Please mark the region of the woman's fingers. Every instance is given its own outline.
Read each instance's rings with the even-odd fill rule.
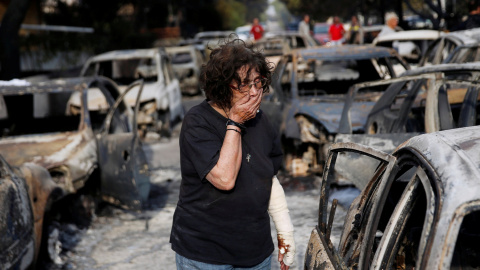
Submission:
[[[239,100],[234,104],[230,110],[230,118],[235,121],[238,117],[240,123],[242,123],[249,120],[255,117],[260,107],[261,102],[263,93],[259,93],[259,94],[252,98],[250,95],[246,95]]]

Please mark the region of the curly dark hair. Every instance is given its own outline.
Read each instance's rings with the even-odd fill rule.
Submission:
[[[233,80],[239,84],[243,83],[237,72],[241,67],[246,66],[250,67],[247,73],[247,79],[252,70],[257,72],[266,79],[266,83],[263,89],[263,93],[268,93],[272,76],[273,64],[267,61],[264,55],[259,51],[254,50],[253,46],[244,42],[243,40],[236,38],[232,40],[225,40],[223,44],[218,47],[213,49],[210,54],[210,60],[202,66],[200,81],[202,90],[203,88],[207,100],[214,102],[218,106],[225,109],[231,108],[232,92],[230,85]]]

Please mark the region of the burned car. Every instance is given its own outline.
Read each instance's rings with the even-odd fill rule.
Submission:
[[[413,137],[404,143],[391,155],[372,148],[352,143],[338,143],[331,147],[322,182],[318,224],[313,230],[307,246],[304,265],[307,269],[476,269],[480,264],[480,247],[477,242],[480,235],[478,224],[480,216],[480,160],[478,154],[480,150],[480,126],[429,133]],[[338,177],[349,178],[353,176],[365,186],[348,208],[338,240],[331,238],[335,213],[339,198],[330,195],[330,183]],[[358,170],[345,166],[352,162],[359,162],[363,160],[377,164],[359,177]]]
[[[285,168],[287,172],[295,176],[307,175],[321,172],[328,146],[333,141],[338,129],[344,103],[345,95],[351,85],[362,82],[395,77],[409,68],[408,64],[392,49],[370,46],[347,45],[338,47],[321,47],[295,50],[288,54],[282,55],[275,69],[270,93],[264,96],[261,106],[263,112],[267,114],[270,120],[281,135],[285,156]]]
[[[474,29],[464,30],[451,32],[440,36],[437,40],[433,41],[428,47],[426,51],[420,60],[418,66],[427,66],[440,64],[445,62],[445,61],[454,50],[459,46],[473,44],[477,44],[480,40],[480,29]]]
[[[316,47],[321,46],[320,42],[311,36],[300,33],[296,31],[270,31],[265,33],[264,37],[262,37],[259,41],[274,39],[282,39],[287,41],[289,47],[293,49],[308,48]]]
[[[17,167],[30,162],[46,169],[53,180],[45,197],[45,214],[39,212],[35,219],[45,219],[43,243],[56,243],[51,238],[49,227],[55,219],[60,218],[63,211],[75,205],[75,201],[81,198],[90,198],[94,201],[101,200],[130,209],[138,210],[142,208],[147,200],[150,188],[149,172],[145,154],[136,128],[138,124],[135,116],[138,111],[139,98],[134,111],[124,101],[125,96],[135,88],[140,95],[143,84],[141,80],[131,84],[122,94],[114,82],[104,77],[56,80],[19,86],[0,86],[0,124],[1,130],[0,151],[9,165]],[[101,110],[90,110],[93,105],[89,100],[90,94],[95,94],[97,99],[111,106]],[[72,96],[78,96],[81,101],[80,106],[70,103]],[[46,189],[41,186],[32,184],[28,187],[35,191]],[[57,254],[49,254],[53,260]]]
[[[478,101],[480,99],[478,79],[480,75],[480,65],[473,63],[465,64],[444,64],[420,68],[408,71],[402,77],[387,80],[358,84],[352,87],[346,99],[338,133],[335,139],[338,142],[354,142],[374,147],[386,152],[390,153],[402,142],[411,137],[420,134],[461,127],[473,126],[480,124],[480,105]],[[386,88],[385,92],[375,103],[365,104],[364,110],[353,109],[352,104],[356,104],[357,94],[361,99],[362,93],[374,91],[378,87]],[[356,127],[352,126],[355,121]]]
[[[403,31],[395,32],[376,37],[373,41],[372,44],[376,46],[380,46],[392,48],[395,48],[398,52],[413,68],[418,65],[423,56],[426,52],[429,45],[440,38],[444,33],[439,31],[433,30],[409,30]]]
[[[34,265],[39,253],[40,245],[40,241],[42,234],[43,210],[45,209],[46,197],[52,192],[53,182],[47,170],[39,166],[32,164],[25,164],[19,167],[11,167],[0,154],[0,235],[2,235],[2,241],[0,241],[0,264],[3,269],[26,269]]]
[[[204,63],[204,58],[200,50],[198,50],[194,45],[187,46],[167,47],[165,49],[171,60],[173,70],[176,76],[180,82],[180,87],[182,94],[187,95],[196,95],[201,93],[199,82],[200,72],[201,68]]]
[[[254,43],[253,42],[253,47],[261,52],[266,56],[268,57],[275,56],[280,56],[288,53],[292,50],[287,40],[280,38],[272,38],[270,39],[263,39],[259,40]]]
[[[211,47],[214,47],[223,42],[224,40],[229,39],[238,38],[234,31],[202,31],[195,34],[193,38],[180,41],[178,44],[180,46],[192,45],[196,47],[203,55],[206,60],[209,60],[209,55],[211,51]]]
[[[173,71],[170,59],[163,48],[150,48],[152,49],[121,50],[108,52],[91,57],[84,65],[79,76],[85,77],[92,76],[104,76],[114,80],[122,91],[130,84],[136,80],[143,79],[145,83],[143,92],[140,99],[140,109],[138,115],[138,123],[143,136],[149,131],[156,132],[165,137],[169,137],[174,125],[182,120],[184,115],[183,107],[181,101],[181,95],[180,84]],[[132,90],[126,97],[126,102],[133,108],[135,105],[138,90]]]
[[[480,44],[478,43],[474,43],[472,44],[465,44],[457,46],[447,57],[443,62],[444,63],[464,63],[475,62],[480,61]]]

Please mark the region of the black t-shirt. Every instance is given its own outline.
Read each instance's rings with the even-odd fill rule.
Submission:
[[[256,265],[271,255],[274,249],[270,229],[270,219],[267,211],[272,185],[272,178],[277,172],[281,164],[282,156],[279,137],[263,113],[258,113],[255,118],[245,122],[246,133],[242,135],[242,162],[234,188],[229,191],[223,191],[214,187],[205,177],[217,162],[226,132],[226,118],[213,109],[207,102],[207,100],[194,107],[185,115],[180,135],[181,167],[182,179],[177,207],[175,211],[170,239],[173,250],[179,254],[190,259],[211,264],[227,264],[246,267]]]

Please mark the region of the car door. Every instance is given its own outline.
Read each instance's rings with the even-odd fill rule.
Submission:
[[[98,160],[101,177],[101,188],[102,198],[112,203],[131,209],[140,209],[147,200],[150,189],[150,182],[148,166],[143,148],[137,132],[137,115],[139,108],[140,97],[143,89],[143,81],[138,81],[133,83],[117,98],[115,103],[108,111],[103,128],[98,139]],[[134,117],[126,117],[126,112],[129,108],[123,102],[125,95],[134,88],[139,88],[138,94],[135,106]],[[126,119],[132,119],[133,123],[131,126],[125,124]]]
[[[366,252],[372,245],[372,238],[375,234],[371,226],[377,219],[374,213],[378,212],[384,200],[381,192],[388,184],[387,180],[394,168],[396,158],[383,152],[362,145],[351,143],[337,143],[331,146],[323,175],[320,193],[318,224],[313,230],[307,248],[304,265],[306,269],[345,269],[350,268],[360,262],[362,252]],[[330,186],[340,181],[349,182],[363,191],[351,202],[344,203],[344,207],[350,208],[342,226],[335,217],[335,210],[338,203],[342,204],[342,199],[330,191]],[[330,238],[334,222],[338,223],[336,228],[343,228],[342,236],[338,243],[337,249]],[[332,205],[328,212],[328,205]]]
[[[176,119],[182,119],[184,115],[181,99],[182,98],[179,80],[175,76],[171,65],[170,60],[165,54],[160,54],[160,60],[161,70],[160,74],[163,78],[168,96],[170,120],[172,123]]]

